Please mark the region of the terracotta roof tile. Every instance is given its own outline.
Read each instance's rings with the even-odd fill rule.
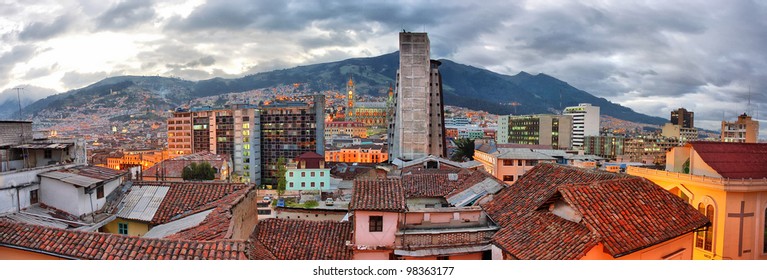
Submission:
[[[404,212],[406,208],[404,191],[400,179],[386,178],[388,179],[364,180],[355,180],[353,188],[352,197],[349,206],[349,210],[374,210],[385,211]]]
[[[194,227],[186,229],[165,238],[170,239],[197,240],[203,241],[206,240],[212,241],[213,240],[231,239],[233,232],[229,231],[233,222],[232,217],[232,208],[240,202],[246,196],[248,192],[252,190],[252,187],[248,187],[236,191],[208,205],[216,207],[200,224]]]
[[[75,259],[99,259],[104,260],[115,259],[119,260],[138,259],[152,260],[165,259],[248,259],[254,247],[244,241],[223,240],[215,241],[199,241],[156,239],[148,239],[132,236],[103,233],[66,230],[12,222],[5,220],[0,220],[0,246],[5,246],[36,251],[44,251],[52,255]],[[203,245],[203,249],[182,253],[181,248],[198,247]]]
[[[559,191],[566,202],[582,214],[586,225],[600,235],[606,251],[616,257],[672,239],[706,225],[709,221],[705,216],[701,214],[685,201],[644,178],[634,177],[581,184],[560,186]]]
[[[767,143],[735,143],[713,142],[691,142],[689,143],[702,159],[708,165],[724,178],[743,179],[751,178],[756,179],[767,178]]]
[[[151,221],[152,224],[161,224],[202,211],[216,207],[226,201],[219,201],[229,195],[242,190],[253,188],[245,184],[200,182],[134,182],[134,186],[148,185],[161,186],[169,186],[169,190]]]
[[[687,233],[705,225],[708,220],[680,198],[676,197],[649,181],[631,176],[546,163],[542,163],[532,169],[513,185],[498,192],[493,200],[483,206],[485,210],[502,228],[493,238],[493,243],[519,259],[578,259],[599,242],[603,243],[607,251],[616,258]],[[549,213],[547,205],[561,198],[584,217],[579,224]]]
[[[548,259],[571,260],[579,259],[598,243],[599,236],[591,232],[585,226],[558,217],[550,212],[535,211],[512,220],[494,235],[493,242],[499,247],[505,250],[517,259],[530,260],[544,260]]]
[[[352,240],[352,231],[353,227],[350,222],[318,221],[279,219],[273,218],[259,221],[251,237],[254,243],[259,243],[277,259],[284,260],[348,260],[352,258],[352,251],[350,247],[346,246],[346,242]]]

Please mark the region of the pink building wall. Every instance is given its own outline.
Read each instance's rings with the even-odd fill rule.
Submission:
[[[662,243],[618,258],[614,258],[604,251],[604,245],[601,243],[594,247],[581,259],[584,260],[661,260],[665,259],[686,260],[691,260],[693,250],[692,245],[694,233],[688,233],[686,234],[671,240]]]

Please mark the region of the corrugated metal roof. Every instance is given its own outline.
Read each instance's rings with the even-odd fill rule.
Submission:
[[[39,176],[56,179],[76,186],[83,187],[87,187],[104,181],[105,180],[96,179],[75,174],[56,171],[51,171],[53,172],[48,172],[39,174]]]
[[[211,209],[198,213],[170,222],[160,225],[154,227],[143,236],[145,238],[163,238],[187,229],[198,226],[214,209]]]
[[[73,143],[42,143],[38,144],[24,144],[12,146],[15,148],[32,149],[64,149],[69,147],[73,145]]]
[[[514,159],[537,160],[554,160],[555,158],[539,152],[534,151],[530,149],[524,148],[498,148],[499,155],[496,157],[499,159]]]
[[[125,198],[124,201],[124,205],[119,211],[117,215],[118,217],[128,219],[148,222],[151,221],[159,208],[160,204],[167,194],[170,188],[166,186],[146,186],[134,186]]]
[[[497,181],[491,178],[486,178],[486,179],[463,191],[447,198],[447,202],[457,207],[467,206],[471,204],[481,197],[489,193],[493,194],[501,190],[503,186]]]

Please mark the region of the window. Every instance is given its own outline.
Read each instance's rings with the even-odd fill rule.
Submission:
[[[320,177],[324,177],[324,172],[320,172]]]
[[[290,186],[288,187],[293,188],[294,188],[294,183],[292,182],[290,182]]]
[[[45,150],[44,151],[44,158],[48,159],[52,158],[52,151],[47,149]]]
[[[293,172],[289,172],[289,177],[293,177]]]
[[[514,175],[504,175],[503,177],[503,181],[514,181]]]
[[[39,190],[31,190],[30,193],[30,204],[35,204],[39,202],[38,191]]]
[[[315,187],[315,182],[310,182],[310,187]]]
[[[503,161],[503,165],[506,166],[514,166],[514,160],[510,160],[504,159]]]
[[[301,177],[305,177],[306,173],[305,175],[305,172],[301,172]]]
[[[325,186],[324,182],[320,182],[320,187],[324,187]]]
[[[305,187],[306,185],[306,183],[305,182],[301,182],[301,187]]]
[[[382,232],[383,224],[383,217],[381,216],[370,216],[369,219],[369,232]]]
[[[99,199],[104,197],[104,188],[103,186],[99,186],[99,188],[98,186],[96,191],[97,195],[98,200]]]
[[[695,247],[708,251],[712,251],[712,247],[714,230],[714,209],[713,205],[706,205],[703,203],[699,203],[698,210],[708,218],[712,222],[711,226],[707,227],[705,231],[697,231],[696,238]]]
[[[315,172],[311,172],[310,175],[311,177],[315,177]]]
[[[538,161],[536,160],[527,160],[527,166],[532,166],[537,165]]]
[[[118,223],[118,234],[128,235],[128,224],[126,223]]]

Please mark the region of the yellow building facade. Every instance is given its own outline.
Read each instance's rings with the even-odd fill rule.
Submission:
[[[767,259],[767,177],[767,144],[748,144],[705,142],[694,142],[681,147],[676,147],[667,153],[666,171],[634,167],[628,167],[627,174],[643,177],[655,183],[685,200],[709,218],[713,225],[705,230],[696,232],[693,244],[693,259],[754,260]]]
[[[380,163],[388,160],[388,152],[383,148],[350,147],[352,148],[344,148],[333,150],[325,150],[325,162],[338,162],[361,163]]]

